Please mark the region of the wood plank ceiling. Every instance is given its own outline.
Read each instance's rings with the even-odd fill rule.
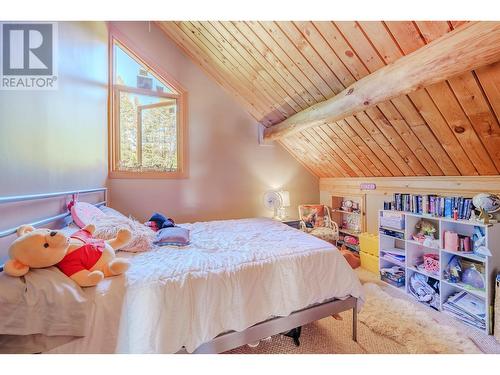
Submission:
[[[412,52],[464,23],[459,21],[337,22],[158,22],[159,26],[197,63],[240,102],[253,117],[266,126],[277,123],[299,111],[333,96],[359,79]],[[500,170],[500,62],[499,62],[386,102],[337,122],[309,129],[280,140],[281,144],[298,160],[319,177],[498,175]]]

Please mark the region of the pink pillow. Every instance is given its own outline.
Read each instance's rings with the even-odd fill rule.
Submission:
[[[87,224],[92,223],[95,219],[106,216],[100,209],[93,205],[85,202],[76,202],[71,208],[71,214],[74,222],[81,228],[85,227]]]

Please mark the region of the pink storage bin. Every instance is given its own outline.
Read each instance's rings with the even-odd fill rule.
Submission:
[[[437,254],[428,253],[423,255],[424,263],[424,269],[429,272],[436,274],[439,274],[439,268],[440,270],[439,263],[439,255]]]

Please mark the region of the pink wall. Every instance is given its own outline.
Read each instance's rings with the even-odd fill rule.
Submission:
[[[147,219],[152,212],[157,211],[165,213],[180,222],[190,221],[261,216],[271,216],[270,212],[263,207],[262,200],[263,193],[268,190],[282,188],[290,191],[292,206],[289,210],[291,216],[296,216],[296,205],[319,200],[318,180],[294,159],[280,146],[260,146],[257,141],[257,125],[255,120],[243,110],[235,100],[221,88],[196,65],[153,23],[141,22],[113,22],[112,26],[116,28],[152,60],[188,90],[189,179],[175,180],[107,179],[112,206],[141,220]]]

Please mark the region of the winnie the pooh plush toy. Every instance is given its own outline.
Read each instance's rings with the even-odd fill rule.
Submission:
[[[36,229],[28,225],[21,226],[17,231],[18,237],[11,245],[9,249],[9,255],[11,259],[4,264],[4,272],[9,275],[18,277],[26,274],[30,268],[43,268],[55,265],[64,273],[82,287],[94,286],[105,277],[114,276],[124,273],[129,267],[129,261],[115,257],[115,250],[124,246],[131,240],[131,232],[127,229],[118,230],[117,237],[107,241],[91,238],[96,226],[90,224],[68,237],[61,231],[46,229]]]

